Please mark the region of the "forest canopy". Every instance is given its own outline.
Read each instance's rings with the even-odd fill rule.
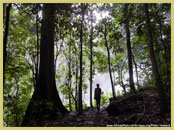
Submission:
[[[56,118],[61,115],[65,115],[70,111],[76,111],[80,116],[87,107],[92,108],[96,106],[94,98],[94,90],[98,82],[102,87],[103,93],[101,96],[101,106],[111,100],[116,100],[120,96],[126,96],[138,93],[141,89],[149,88],[157,93],[160,101],[160,109],[162,113],[168,111],[165,93],[170,93],[171,85],[171,4],[164,3],[144,4],[95,3],[57,3],[51,4],[27,3],[4,3],[3,6],[3,101],[3,114],[4,126],[25,126],[30,125],[31,121],[38,121],[44,119]]]

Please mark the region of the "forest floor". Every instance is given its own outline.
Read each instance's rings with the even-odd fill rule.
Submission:
[[[125,98],[115,101],[110,102],[112,103],[105,103],[101,108],[100,112],[97,111],[97,108],[89,108],[84,110],[82,115],[79,115],[75,112],[71,112],[67,115],[62,118],[52,122],[48,122],[43,126],[52,127],[103,127],[132,126],[157,126],[170,127],[171,121],[171,116],[170,112],[161,114],[160,112],[159,99],[157,94],[156,93],[152,93],[149,91],[144,91],[137,94],[129,96]],[[168,106],[170,110],[170,94],[166,94]]]

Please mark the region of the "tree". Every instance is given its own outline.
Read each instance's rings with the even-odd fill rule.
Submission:
[[[5,71],[4,94],[3,92],[4,98],[4,115],[8,114],[7,119],[5,115],[4,120],[8,126],[18,126],[20,125],[27,106],[31,97],[31,93],[33,92],[33,88],[35,80],[35,64],[33,60],[35,56],[35,44],[34,44],[36,40],[35,23],[33,19],[35,18],[30,15],[31,14],[29,10],[33,8],[33,6],[23,5],[17,4],[13,4],[13,5],[10,12],[9,27],[9,32],[7,46],[7,55],[6,60]],[[21,13],[24,11],[26,13]],[[16,114],[16,116],[13,115]]]
[[[54,21],[55,4],[44,4],[43,9],[43,16],[41,28],[41,36],[40,55],[40,65],[38,83],[34,92],[31,100],[26,111],[22,124],[22,126],[26,126],[31,119],[34,120],[36,120],[36,118],[39,114],[40,117],[42,115],[42,111],[36,113],[32,113],[32,109],[34,109],[34,107],[38,107],[39,106],[35,106],[34,102],[38,103],[38,102],[42,101],[44,103],[45,100],[49,102],[53,103],[55,111],[57,111],[57,110],[63,114],[66,114],[67,112],[61,101],[57,91],[55,82],[54,61],[54,30],[55,26]],[[45,109],[47,108],[42,108]]]
[[[152,65],[152,69],[153,75],[154,73],[156,87],[158,88],[158,92],[160,100],[161,110],[161,112],[166,112],[168,109],[166,103],[165,95],[162,81],[161,80],[161,79],[158,68],[155,55],[153,45],[153,40],[151,28],[149,15],[148,4],[144,4],[145,17],[146,23],[146,28],[147,36],[149,44],[148,43],[149,47],[150,58]]]
[[[39,10],[39,6],[40,5],[36,4],[36,28],[37,42],[37,53],[36,66],[36,70],[34,71],[36,71],[35,75],[36,83],[35,85],[37,85],[38,81],[38,76],[39,66],[38,68],[39,64],[39,13],[38,15]]]
[[[125,3],[124,9],[126,10],[124,10],[126,15],[125,26],[126,33],[127,45],[128,60],[129,70],[129,75],[130,89],[133,93],[135,93],[135,89],[134,85],[133,74],[132,59],[131,45],[130,38],[129,22],[129,15],[127,14],[131,14],[130,13],[128,9],[128,6],[130,5],[126,4]]]
[[[110,57],[110,53],[108,44],[107,39],[107,25],[106,27],[107,23],[104,23],[104,33],[105,45],[107,50],[108,58],[108,65],[110,78],[111,82],[112,90],[113,98],[116,98],[115,89],[113,82],[111,68]],[[105,20],[105,22],[106,22],[106,21]]]
[[[92,80],[93,76],[93,23],[92,10],[90,12],[90,17],[91,21],[89,22],[91,22],[90,37],[90,107],[92,108],[93,107],[92,102],[92,86],[93,78]]]
[[[10,2],[6,8],[6,13],[5,28],[3,42],[3,86],[4,88],[5,78],[5,66],[7,53],[6,49],[8,37],[9,27],[10,12],[10,10],[12,5]],[[4,7],[5,8],[5,4]],[[5,9],[4,10],[5,13]]]
[[[78,108],[79,114],[81,114],[83,110],[82,101],[82,81],[83,77],[82,79],[83,75],[83,71],[82,73],[83,65],[83,25],[84,19],[85,9],[85,5],[83,4],[81,4],[81,21],[80,36],[80,72],[79,87],[79,105],[78,103],[79,107]]]

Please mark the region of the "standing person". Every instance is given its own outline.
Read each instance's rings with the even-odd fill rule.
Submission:
[[[99,84],[95,85],[98,87],[96,88],[95,89],[94,98],[96,101],[98,112],[100,111],[100,106],[101,92],[101,87],[100,89]]]

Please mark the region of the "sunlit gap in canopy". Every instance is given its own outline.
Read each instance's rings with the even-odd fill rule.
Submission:
[[[94,19],[93,24],[93,26],[95,26],[101,22],[102,20],[103,19],[108,17],[109,15],[109,11],[100,11],[100,12],[96,10],[94,10],[92,14],[93,14]],[[87,19],[84,21],[88,23],[88,21],[91,26],[91,23],[87,20],[89,19]]]

